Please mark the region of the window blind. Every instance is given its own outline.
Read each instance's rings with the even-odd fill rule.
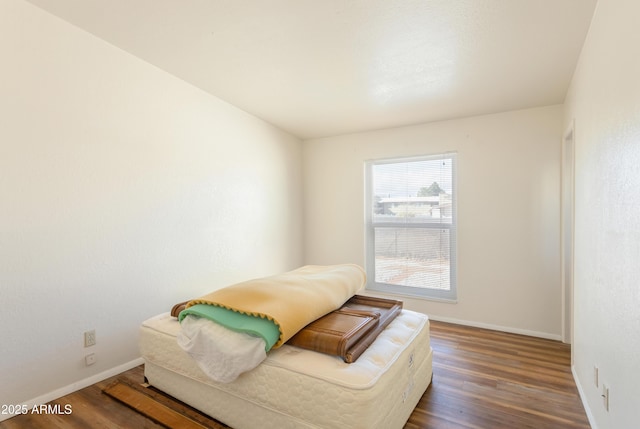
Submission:
[[[445,299],[456,299],[455,271],[456,227],[455,154],[448,153],[433,156],[373,161],[367,162],[367,270],[370,281],[369,288],[389,292]]]

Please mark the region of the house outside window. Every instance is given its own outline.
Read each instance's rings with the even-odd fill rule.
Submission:
[[[456,301],[456,153],[447,153],[439,155],[367,161],[366,166],[366,267],[368,279],[367,289],[376,291],[450,301]]]

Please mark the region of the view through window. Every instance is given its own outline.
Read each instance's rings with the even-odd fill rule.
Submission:
[[[381,291],[450,300],[456,300],[455,263],[456,245],[455,154],[449,153],[433,156],[374,161],[367,162],[367,198],[367,273],[370,280],[368,288]]]

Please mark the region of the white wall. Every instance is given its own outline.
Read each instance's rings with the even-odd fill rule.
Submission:
[[[303,145],[305,262],[319,264],[350,262],[364,264],[364,161],[371,159],[458,151],[458,302],[454,304],[404,298],[406,307],[427,313],[432,317],[554,338],[561,337],[560,230],[560,179],[562,124],[562,106],[546,107],[337,137],[305,141]]]
[[[640,3],[635,0],[600,0],[573,79],[565,105],[565,127],[575,118],[576,167],[575,216],[574,355],[574,371],[595,429],[629,429],[638,427],[640,419],[640,124],[640,28],[637,21],[640,16]],[[593,366],[598,365],[601,382],[610,387],[610,412],[605,412],[600,395],[602,386],[596,387],[593,380]]]
[[[18,404],[77,387],[84,381],[118,366],[131,364],[138,356],[137,329],[143,319],[171,308],[172,304],[237,281],[292,269],[302,264],[301,141],[20,0],[0,1],[0,279],[0,404]],[[96,328],[98,345],[83,349],[83,331]],[[83,356],[91,351],[97,354],[97,364],[85,368]]]

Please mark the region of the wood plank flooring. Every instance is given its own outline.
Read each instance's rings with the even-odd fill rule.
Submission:
[[[409,429],[420,428],[452,429],[463,428],[533,428],[537,429],[590,428],[589,424],[570,370],[570,346],[554,341],[432,321],[431,327],[432,347],[434,351],[434,382],[423,396],[405,427]]]
[[[559,342],[432,321],[431,326],[431,341],[434,352],[434,381],[421,399],[404,429],[503,429],[533,428],[538,429],[590,428],[570,371],[570,347]],[[223,426],[188,406],[155,390],[139,387],[143,380],[143,367],[138,367],[54,401],[52,405],[59,404],[62,411],[67,404],[72,405],[72,413],[67,415],[33,414],[18,416],[0,423],[0,429],[33,428],[131,428],[154,429],[165,427],[104,394],[103,390],[117,382],[128,384],[150,396],[159,403],[186,416],[205,427],[219,428]]]

